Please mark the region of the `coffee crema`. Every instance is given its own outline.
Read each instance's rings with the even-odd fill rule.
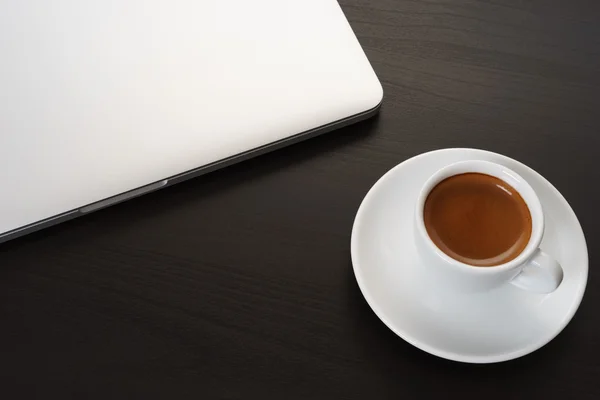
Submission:
[[[436,185],[431,191],[426,199],[423,214],[425,226],[429,236],[436,246],[453,259],[473,266],[484,267],[496,266],[513,260],[524,250],[529,241],[532,230],[531,214],[525,201],[514,188],[502,180],[492,176],[480,173],[464,173],[447,178]]]

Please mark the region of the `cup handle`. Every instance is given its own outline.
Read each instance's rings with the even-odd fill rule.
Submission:
[[[522,270],[510,283],[522,289],[538,293],[546,294],[555,291],[559,286],[563,279],[563,270],[559,263],[553,258],[538,248],[532,257],[531,257]]]

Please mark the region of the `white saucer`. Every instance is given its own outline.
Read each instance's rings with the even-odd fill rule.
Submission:
[[[562,331],[578,309],[585,290],[588,273],[588,257],[586,243],[580,224],[568,203],[550,183],[530,168],[508,157],[485,151],[469,149],[446,149],[423,154],[403,162],[388,172],[372,187],[359,208],[352,231],[351,249],[354,271],[359,287],[368,303],[378,317],[395,333],[409,343],[429,353],[451,360],[474,363],[489,363],[510,360],[533,352],[546,344]],[[486,160],[502,164],[515,171],[528,181],[540,198],[546,218],[546,228],[541,248],[556,258],[564,268],[564,280],[556,291],[548,295],[534,294],[508,284],[499,289],[482,294],[456,295],[451,298],[444,298],[419,277],[418,270],[422,265],[414,244],[413,233],[414,202],[425,180],[437,170],[450,163],[473,159]]]

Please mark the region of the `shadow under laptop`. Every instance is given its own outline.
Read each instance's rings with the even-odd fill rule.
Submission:
[[[0,255],[35,243],[39,246],[58,247],[67,246],[71,247],[83,242],[94,242],[104,235],[108,235],[144,220],[166,214],[211,197],[223,195],[229,191],[280,174],[284,174],[290,169],[305,165],[366,139],[376,131],[379,120],[379,113],[369,119],[257,156],[196,177],[161,190],[156,191],[41,230],[0,244]],[[310,167],[306,173],[311,174]]]

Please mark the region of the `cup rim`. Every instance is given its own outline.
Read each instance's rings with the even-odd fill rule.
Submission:
[[[544,218],[542,206],[536,193],[527,181],[514,171],[500,164],[482,160],[467,160],[449,164],[439,169],[427,179],[418,195],[416,205],[416,227],[427,248],[448,264],[472,273],[483,274],[492,274],[513,269],[523,264],[534,255],[540,244],[544,233]],[[532,219],[532,232],[529,240],[524,250],[516,257],[508,262],[493,266],[481,267],[461,262],[444,253],[431,239],[426,229],[423,216],[425,202],[432,189],[443,180],[456,175],[472,172],[490,175],[502,180],[513,187],[521,196],[529,209]],[[519,184],[517,186],[503,178],[505,174]]]

